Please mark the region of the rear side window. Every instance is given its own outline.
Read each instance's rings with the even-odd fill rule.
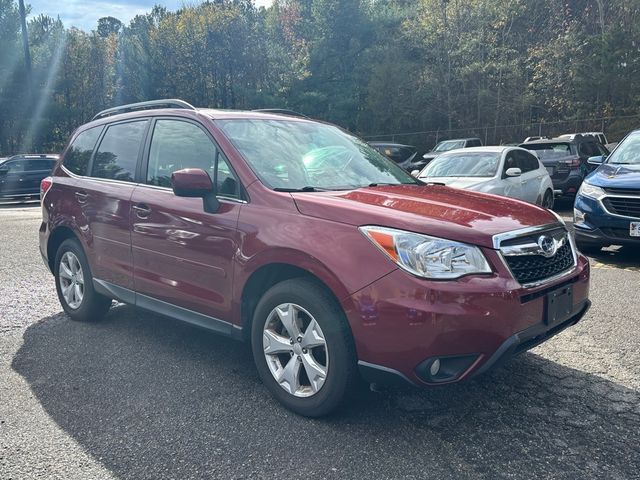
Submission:
[[[148,121],[144,120],[118,124],[109,126],[106,131],[94,158],[92,173],[93,177],[133,182],[135,178],[135,174],[139,152],[146,126]]]
[[[24,172],[27,168],[28,161],[26,160],[16,160],[6,164],[8,168],[8,173],[19,173]]]
[[[482,146],[481,141],[478,139],[472,139],[467,142],[467,147],[477,147]]]
[[[77,175],[87,175],[87,171],[90,159],[96,143],[103,127],[94,127],[79,133],[68,149],[64,159],[63,164],[67,170]]]
[[[30,160],[27,166],[27,170],[32,171],[50,171],[55,163],[54,161],[53,163],[49,160],[44,159],[42,160]]]

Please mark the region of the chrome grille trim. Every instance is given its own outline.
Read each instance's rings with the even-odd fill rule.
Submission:
[[[568,241],[571,249],[572,259],[572,265],[568,268],[556,274],[549,277],[531,282],[525,283],[517,282],[524,288],[533,288],[545,285],[567,277],[574,273],[577,267],[578,256],[574,238],[565,225],[560,223],[556,223],[522,229],[493,236],[494,247],[498,250],[498,256],[516,281],[518,280],[507,260],[508,257],[523,257],[529,255],[540,255],[540,246],[536,243],[529,242],[524,244],[501,247],[502,242],[547,232],[555,232],[556,238],[558,230],[562,232],[562,237],[558,240],[563,243],[558,247],[554,256],[557,255],[557,251]],[[533,251],[534,245],[536,250]]]

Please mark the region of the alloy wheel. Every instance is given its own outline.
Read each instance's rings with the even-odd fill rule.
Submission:
[[[84,277],[82,267],[78,258],[73,252],[67,250],[61,258],[59,268],[59,281],[62,294],[68,306],[73,309],[78,309],[82,303],[84,295]]]
[[[270,313],[265,324],[263,332],[263,348],[266,362],[271,373],[279,385],[287,392],[297,397],[309,397],[315,395],[322,387],[327,377],[329,367],[327,345],[324,333],[315,319],[309,312],[300,306],[292,303],[283,303],[274,308]]]

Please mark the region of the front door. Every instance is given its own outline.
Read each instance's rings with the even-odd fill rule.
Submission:
[[[521,176],[511,177],[506,175],[507,170],[511,168],[520,168],[520,164],[516,156],[516,150],[512,150],[507,152],[503,168],[502,177],[504,188],[504,196],[519,199],[524,199],[523,196],[522,181]]]
[[[150,142],[146,171],[142,174],[146,181],[137,187],[133,193],[131,219],[135,288],[139,304],[157,300],[217,319],[228,321],[232,297],[233,263],[238,248],[237,225],[240,209],[243,203],[237,178],[230,169],[228,163],[204,128],[195,122],[180,119],[160,118],[155,121]],[[171,188],[171,172],[186,168],[201,168],[213,178],[217,155],[218,166],[217,187],[220,209],[215,213],[206,213],[203,208],[203,199],[176,197]]]

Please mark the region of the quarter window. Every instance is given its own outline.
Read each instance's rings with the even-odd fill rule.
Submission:
[[[92,176],[99,178],[111,179],[123,181],[133,182],[135,178],[135,173],[140,147],[148,120],[144,120],[117,124],[109,126],[96,153],[93,165]]]
[[[175,171],[187,168],[198,168],[207,172],[212,179],[216,178],[215,173],[216,153],[218,155],[217,194],[228,197],[240,198],[239,183],[232,172],[227,161],[203,129],[192,123],[178,120],[158,120],[155,125],[150,148],[147,176],[147,184],[165,187],[171,187],[171,174]]]
[[[86,130],[78,134],[67,151],[64,159],[63,164],[67,170],[77,175],[87,175],[87,170],[91,156],[93,152],[95,145],[102,130],[102,127],[95,127]]]

